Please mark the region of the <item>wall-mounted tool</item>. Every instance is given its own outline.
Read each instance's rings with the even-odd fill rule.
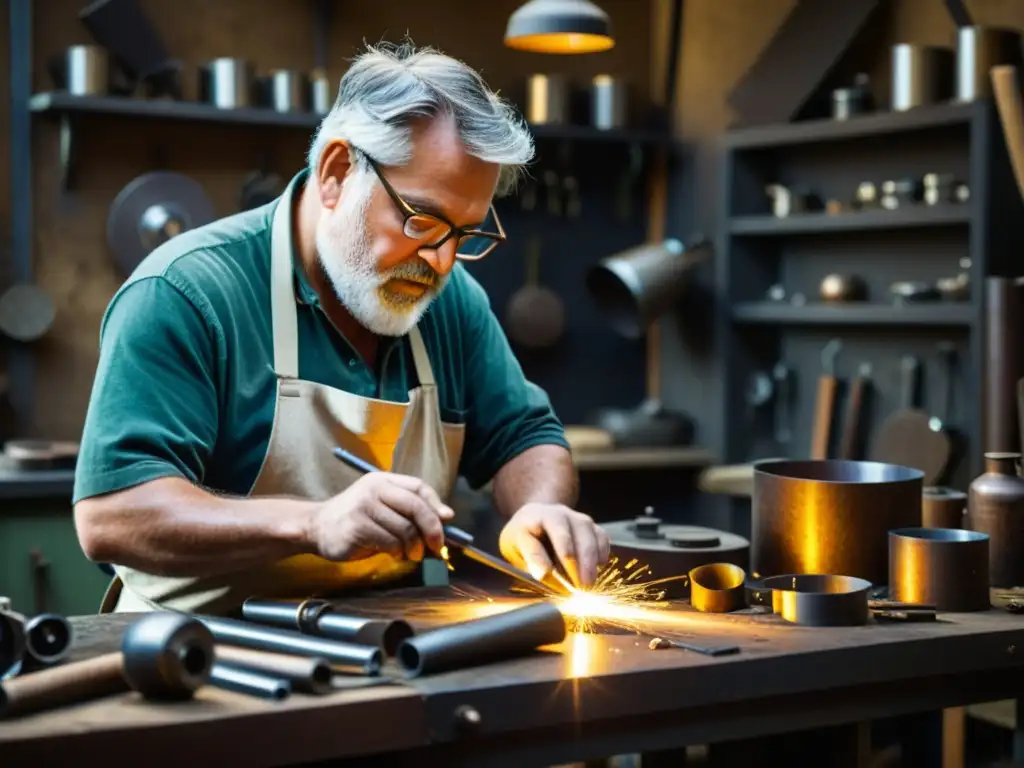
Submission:
[[[828,459],[830,451],[838,385],[836,374],[836,362],[843,343],[838,339],[833,339],[823,348],[821,355],[822,373],[819,378],[812,432],[810,458],[819,460]]]
[[[526,273],[524,285],[513,294],[507,304],[504,318],[508,336],[518,346],[533,349],[548,348],[556,344],[563,336],[565,329],[565,307],[560,297],[552,290],[543,286],[540,281],[541,242],[539,235],[532,235],[528,240],[525,247]]]
[[[955,396],[958,362],[959,355],[955,344],[948,342],[939,345],[938,354],[944,370],[945,390],[944,404],[941,417],[933,415],[930,421],[930,426],[933,432],[944,434],[950,444],[949,459],[939,476],[934,482],[938,485],[951,471],[955,459],[959,454],[964,442],[963,437],[953,425]]]
[[[891,107],[893,111],[903,111],[925,105],[947,101],[953,96],[954,82],[955,55],[952,49],[934,46],[902,43],[894,46],[892,50],[892,68]]]
[[[847,87],[834,89],[832,93],[832,118],[836,120],[845,120],[851,117],[868,113],[874,109],[874,100],[870,86],[870,80],[867,74],[859,73],[855,77],[851,86]]]
[[[862,458],[865,433],[869,421],[872,366],[868,363],[862,363],[850,383],[838,453],[838,458],[848,460],[857,460]]]
[[[762,371],[755,371],[749,376],[744,395],[744,399],[747,406],[747,420],[752,423],[756,418],[758,410],[770,404],[775,394],[774,381],[770,373]]]
[[[933,429],[931,416],[920,407],[920,392],[922,380],[921,362],[918,358],[908,355],[901,360],[902,392],[902,405],[883,422],[872,445],[870,457],[875,461],[915,468],[924,473],[924,486],[936,485],[949,461],[952,447],[948,435]]]
[[[791,417],[792,400],[794,396],[794,370],[784,362],[780,361],[773,367],[772,374],[775,391],[775,398],[774,441],[781,446],[786,445],[792,440],[792,424]]]
[[[829,302],[848,302],[863,301],[867,299],[868,290],[866,282],[859,275],[830,274],[821,280],[819,287],[819,295],[822,301]]]
[[[792,215],[824,211],[824,202],[818,194],[806,187],[796,186],[792,187],[780,184],[770,184],[765,187],[765,192],[771,203],[772,215],[778,218],[785,218]]]
[[[107,222],[107,240],[117,266],[123,276],[128,277],[147,255],[160,245],[178,234],[212,222],[215,218],[214,207],[200,184],[191,178],[174,172],[159,171],[145,174],[134,179],[120,191],[111,206]]]

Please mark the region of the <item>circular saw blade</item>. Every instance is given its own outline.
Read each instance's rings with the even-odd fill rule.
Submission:
[[[175,234],[199,227],[213,221],[215,217],[213,205],[198,182],[184,175],[172,172],[160,171],[145,174],[134,179],[122,189],[113,202],[108,216],[107,239],[116,264],[123,275],[128,276],[155,247],[152,237],[146,230],[145,223],[148,214],[151,220],[153,211],[167,212],[173,217]]]

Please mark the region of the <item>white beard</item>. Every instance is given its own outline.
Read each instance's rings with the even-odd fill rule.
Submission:
[[[324,210],[317,224],[316,243],[319,261],[338,299],[352,316],[366,329],[378,335],[396,337],[405,335],[416,325],[447,282],[447,276],[441,278],[424,262],[409,262],[398,265],[382,273],[378,269],[371,253],[365,215],[374,189],[373,180],[363,172],[346,181],[340,204],[333,210]],[[389,280],[404,277],[424,279],[428,275],[436,284],[418,298],[388,290],[385,286]]]

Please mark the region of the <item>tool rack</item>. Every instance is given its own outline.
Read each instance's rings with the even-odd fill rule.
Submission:
[[[832,338],[844,342],[836,362],[841,396],[835,412],[837,423],[843,412],[842,382],[849,380],[863,363],[871,363],[874,404],[864,418],[868,423],[867,447],[883,418],[900,406],[900,358],[916,355],[923,365],[922,407],[949,422],[962,437],[965,448],[948,484],[963,490],[981,470],[984,363],[985,277],[1018,275],[1022,212],[994,105],[987,100],[972,103],[935,105],[898,113],[876,113],[843,121],[817,120],[734,131],[725,135],[721,169],[721,224],[717,241],[715,332],[724,389],[718,450],[727,462],[743,462],[772,456],[809,457],[817,378],[822,374],[821,352]],[[969,184],[970,198],[965,203],[904,204],[895,209],[847,210],[837,213],[794,213],[783,219],[772,215],[766,184],[805,185],[826,199],[837,198],[848,204],[859,182],[922,176],[928,172],[951,173]],[[774,437],[775,406],[751,416],[744,390],[754,371],[769,371],[781,360],[795,371],[795,395],[791,401],[791,440],[781,445]],[[888,285],[901,280],[930,281],[957,274],[961,257],[970,257],[968,300],[894,305]],[[868,301],[827,305],[818,298],[819,281],[830,273],[856,274],[868,281]],[[938,350],[940,343],[954,343],[960,360],[954,383],[954,413],[944,414],[946,381]],[[768,288],[777,284],[806,296],[806,305],[767,299]],[[748,530],[749,518],[736,503],[732,510],[733,530]]]

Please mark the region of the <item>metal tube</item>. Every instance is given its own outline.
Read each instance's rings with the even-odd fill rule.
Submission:
[[[286,630],[255,625],[243,621],[205,616],[198,616],[199,620],[209,629],[218,643],[266,651],[305,656],[321,657],[327,660],[336,671],[351,674],[377,675],[380,671],[383,655],[380,648],[309,636]]]
[[[405,640],[398,648],[397,659],[400,665],[410,677],[457,668],[461,668],[524,655],[544,645],[559,643],[565,638],[566,628],[565,619],[556,605],[545,601],[484,618],[442,628]]]
[[[378,645],[388,656],[393,656],[401,642],[415,634],[413,627],[403,620],[390,620],[348,615],[337,612],[329,601],[319,600],[293,601],[284,600],[248,599],[243,603],[242,614],[245,619],[254,622],[287,628],[296,628],[305,634],[316,635],[363,645]]]
[[[194,692],[208,681],[214,658],[214,639],[209,630],[200,622],[188,616],[172,612],[158,612],[144,616],[129,627],[123,635],[121,648],[124,658],[124,675],[133,689],[143,692],[148,698],[183,699],[191,698]]]
[[[969,530],[926,528],[905,528],[889,532],[889,586],[891,599],[902,602],[930,604],[940,611],[965,612],[990,609],[989,574],[989,538],[987,534]]]
[[[291,685],[287,680],[277,678],[258,672],[218,662],[213,665],[210,683],[216,687],[247,695],[277,700],[282,700],[291,695]]]
[[[232,667],[265,673],[271,677],[287,680],[293,690],[318,695],[325,694],[333,690],[332,685],[333,671],[328,661],[322,658],[272,653],[224,645],[216,647],[216,659],[219,666],[221,662]]]
[[[734,611],[746,607],[745,570],[731,563],[710,563],[692,569],[689,573],[691,595],[690,600],[692,607],[699,611],[722,613]]]
[[[55,664],[63,660],[69,654],[73,640],[73,630],[67,618],[51,613],[45,613],[33,617],[27,620],[24,625],[26,656],[36,664],[45,666]]]

